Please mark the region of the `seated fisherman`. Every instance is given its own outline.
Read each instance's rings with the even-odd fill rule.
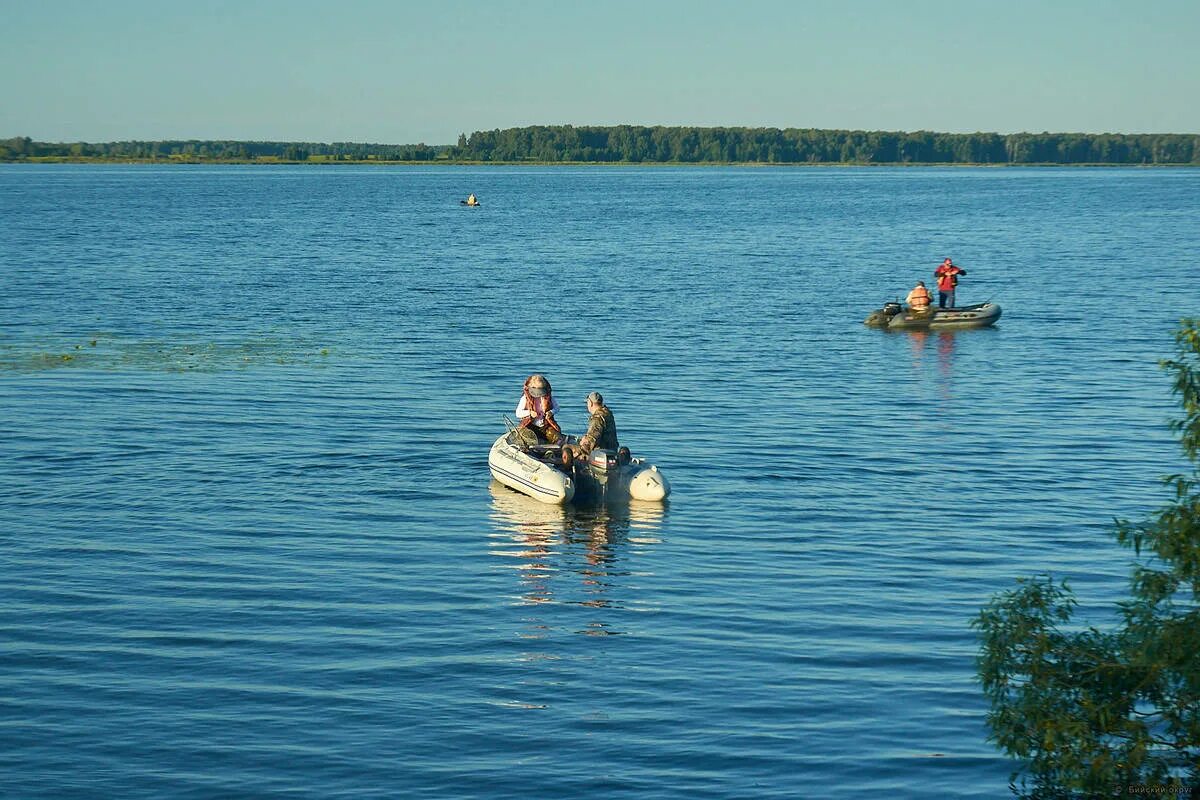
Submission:
[[[551,386],[548,380],[541,374],[533,374],[525,381],[522,395],[516,408],[516,415],[519,421],[519,429],[530,431],[536,438],[536,442],[553,443],[557,442],[561,436],[561,429],[553,417],[559,406],[553,398]]]
[[[619,446],[614,416],[611,411],[604,403],[601,393],[593,391],[586,398],[587,408],[590,415],[587,431],[580,439],[578,445],[581,455],[585,457],[595,448],[602,448],[615,454]]]
[[[922,281],[918,281],[915,287],[906,297],[906,301],[910,308],[914,312],[921,312],[930,310],[932,298],[930,293]]]

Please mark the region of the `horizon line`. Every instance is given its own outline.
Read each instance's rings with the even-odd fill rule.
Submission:
[[[561,129],[612,129],[625,128],[648,129],[738,130],[773,131],[804,131],[872,134],[927,134],[953,136],[997,136],[1001,137],[1059,135],[1108,136],[1200,136],[1200,132],[1048,131],[1020,131],[1009,133],[994,131],[977,131],[962,133],[924,129],[907,130],[893,129],[870,129],[733,125],[652,125],[629,123],[606,125],[578,124],[540,124],[475,129],[469,133],[463,131],[459,135],[469,137],[474,134],[538,128]],[[391,142],[345,139],[291,139],[269,138],[189,137],[99,139],[84,139],[52,141],[19,134],[0,140],[7,141],[22,139],[44,144],[101,144],[123,142],[233,142],[311,144],[349,144],[399,147],[408,146],[449,147],[457,146],[456,142],[429,144],[425,142]]]

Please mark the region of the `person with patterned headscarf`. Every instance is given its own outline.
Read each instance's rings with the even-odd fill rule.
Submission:
[[[553,444],[559,440],[562,432],[554,417],[559,407],[552,395],[552,389],[548,380],[542,374],[533,374],[525,381],[522,395],[516,408],[516,415],[519,421],[519,428],[530,431],[536,436],[538,441]]]

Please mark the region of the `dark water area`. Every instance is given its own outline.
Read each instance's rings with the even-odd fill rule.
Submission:
[[[1017,577],[1046,572],[1071,580],[1086,619],[1103,625],[1124,593],[1131,557],[1110,538],[1112,517],[1142,518],[1168,498],[1158,479],[1184,465],[1166,422],[1178,413],[1158,360],[1171,355],[1179,318],[1200,313],[1200,169],[258,168],[254,167],[0,167],[0,743],[0,793],[14,797],[971,797],[1004,798],[1011,765],[987,741],[970,618]],[[668,503],[584,509],[546,507],[489,482],[486,453],[531,371],[549,375],[568,431],[582,431],[588,391],[605,393],[625,443],[660,466],[675,488]],[[870,310],[926,279],[945,255],[965,267],[959,304],[993,299],[1005,312],[993,330],[888,334],[860,324]],[[483,208],[458,205],[472,191]]]

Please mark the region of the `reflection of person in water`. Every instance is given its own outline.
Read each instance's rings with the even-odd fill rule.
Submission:
[[[580,569],[582,589],[586,596],[579,604],[594,608],[622,607],[619,583],[629,572],[616,569],[629,534],[629,516],[622,513],[619,506],[603,507],[594,509],[577,509],[564,536],[569,548],[583,546],[586,565]],[[612,630],[610,621],[606,618],[590,621],[582,632],[591,635],[604,635],[620,632]]]
[[[635,504],[593,508],[549,506],[493,483],[493,525],[500,537],[490,549],[497,557],[518,559],[522,603],[537,604],[556,601],[598,608],[621,607],[631,591],[626,581],[629,571],[616,566],[620,561],[635,556],[637,551],[658,541],[654,534],[661,525],[664,508],[661,504]],[[590,623],[584,633],[611,633],[612,619],[601,617]],[[636,530],[631,544],[631,530]],[[578,580],[564,580],[575,575]]]
[[[950,374],[955,344],[955,333],[952,331],[939,331],[938,336],[937,349],[939,367],[943,374]]]
[[[907,331],[911,352],[912,367],[917,368],[922,364],[924,353],[928,340],[929,331],[922,329]]]

